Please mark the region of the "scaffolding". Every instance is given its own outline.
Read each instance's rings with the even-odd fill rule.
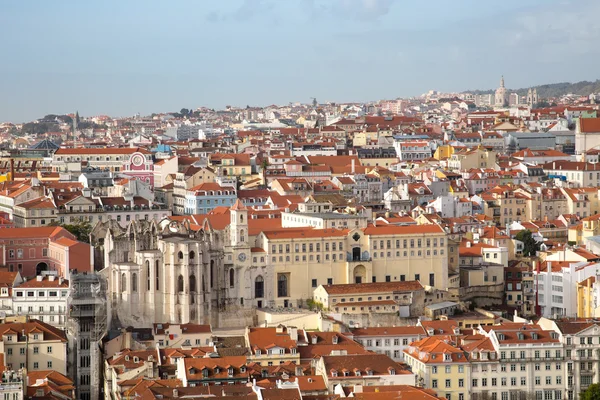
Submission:
[[[107,280],[101,275],[96,273],[71,273],[71,288],[68,303],[69,317],[68,326],[69,340],[71,344],[71,371],[77,387],[77,398],[95,400],[100,398],[100,390],[103,386],[101,373],[102,359],[100,348],[100,343],[107,331],[108,311],[106,295],[107,291]]]

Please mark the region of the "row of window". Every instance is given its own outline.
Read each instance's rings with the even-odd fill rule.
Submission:
[[[6,354],[10,356],[11,355],[13,355],[13,348],[9,346],[6,350]],[[20,349],[19,347],[19,354],[21,355],[25,355],[26,353],[26,349],[25,347],[21,347]],[[39,346],[34,346],[33,349],[33,354],[39,354]],[[52,346],[47,346],[47,354],[52,354]]]
[[[377,339],[374,340],[372,339],[361,340],[359,338],[358,343],[366,347],[373,347],[373,343],[377,347],[381,347],[382,343],[386,346],[390,346],[392,342],[392,339],[383,339],[385,340]],[[417,340],[416,338],[402,338],[402,346],[407,346],[411,343]],[[393,346],[400,346],[401,339],[393,339]]]
[[[294,256],[294,261],[297,262],[314,262],[312,261],[321,262],[322,259],[320,254],[315,255],[309,255],[308,258],[305,254],[300,257],[299,255]],[[324,255],[324,261],[343,261],[344,257],[343,253],[339,253],[339,258],[337,253],[331,255],[327,254]],[[373,258],[393,258],[393,253],[388,251],[387,254],[383,252],[373,252]],[[279,256],[279,259],[274,255],[271,259],[272,263],[281,262],[291,262],[291,257],[289,256]],[[425,256],[430,257],[432,254],[430,250],[423,251],[419,250],[416,253],[416,257],[421,257]],[[409,253],[405,250],[402,254],[400,251],[396,251],[395,256],[398,257],[408,257]],[[415,257],[415,250],[410,250],[410,257]],[[444,250],[440,248],[439,255],[444,256]],[[438,256],[438,250],[433,250],[433,256]]]
[[[552,357],[551,350],[544,350],[544,358],[548,359]],[[541,358],[541,350],[534,350],[534,358],[539,359]],[[516,351],[510,351],[509,353],[510,359],[517,359]],[[520,351],[518,358],[522,359],[526,359],[526,351]],[[561,350],[555,350],[555,358],[561,358],[562,354]],[[507,357],[507,352],[503,351],[500,354],[500,358],[504,361]],[[499,340],[504,340],[505,338],[503,334],[499,332],[498,337]],[[538,337],[537,333],[531,333],[532,339],[537,339]]]
[[[399,240],[395,240],[395,248],[415,248],[415,242],[417,248],[421,248],[423,243],[425,243],[425,247],[438,247],[438,238],[428,239],[410,239],[410,246],[408,246],[409,240],[407,239]],[[378,241],[373,241],[372,246],[373,249],[384,249],[384,243],[386,244],[385,248],[390,249],[392,248],[392,240],[380,240]],[[439,246],[443,247],[445,243],[444,238],[439,238]],[[402,247],[399,246],[402,242]]]
[[[43,290],[38,290],[40,291],[15,291],[16,297],[36,297],[36,293],[37,293],[37,297],[59,297],[59,292],[54,290],[51,290],[47,292]],[[63,297],[67,297],[68,293],[68,291],[64,290],[60,292],[60,296]],[[47,294],[48,296],[45,295]]]
[[[52,369],[53,367],[53,362],[48,360],[46,364],[48,369]],[[33,369],[39,369],[39,362],[34,362],[33,365]],[[25,368],[25,363],[20,363],[19,368],[21,369]],[[12,363],[8,363],[7,366],[8,369],[12,369]]]
[[[20,259],[24,258],[24,250],[22,249],[10,249],[9,248],[8,255],[10,259],[14,259],[16,254],[16,258]],[[35,248],[30,248],[28,254],[29,254],[29,258],[35,258],[37,257],[36,250]],[[48,254],[48,249],[43,247],[42,252],[42,256],[47,258]]]
[[[313,252],[316,248],[317,253],[321,251],[321,243],[314,243],[316,244],[310,243],[302,243],[301,245],[297,243],[294,247],[295,252],[300,252],[300,248],[303,253],[308,252]],[[271,247],[271,254],[284,253],[284,245],[282,244],[277,245],[273,244]],[[339,246],[339,251],[343,251],[343,242],[339,241],[339,245],[335,242],[331,242],[331,250],[336,252]],[[285,253],[290,253],[291,248],[291,244],[285,244]],[[330,243],[326,242],[324,245],[324,250],[329,252],[330,248]]]
[[[46,312],[46,310],[44,306],[39,306],[37,311],[34,311],[34,307],[32,306],[28,306],[28,308],[27,312],[30,313],[37,313],[35,312],[42,314]],[[55,313],[55,306],[49,306],[48,308],[48,312],[51,313]],[[21,306],[17,306],[17,313],[22,313],[23,311]],[[65,310],[64,308],[59,306],[57,311],[60,313],[64,312]]]
[[[300,262],[301,259],[304,262],[308,261],[313,263],[313,261],[320,262],[322,260],[320,255],[315,256],[311,255],[308,256],[304,255],[300,258],[300,256],[296,254],[295,258],[295,262]],[[329,254],[325,254],[324,260],[329,261],[330,259],[334,262],[338,260],[343,261],[343,254],[339,252],[339,259],[337,254],[331,254],[331,259]],[[291,262],[291,257],[289,256],[285,256],[285,262]],[[271,260],[273,264],[277,262],[277,257],[273,256]],[[284,262],[284,257],[279,255],[279,262]]]

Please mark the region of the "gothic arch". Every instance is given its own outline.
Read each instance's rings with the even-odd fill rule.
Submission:
[[[229,284],[230,288],[233,288],[235,285],[235,272],[234,268],[231,268],[229,271]]]
[[[177,283],[177,290],[179,293],[183,293],[184,291],[184,279],[182,275],[179,275]]]
[[[196,287],[196,279],[195,275],[191,275],[189,279],[189,289],[190,293],[196,292],[197,288]]]
[[[155,289],[156,291],[160,290],[160,279],[159,260],[156,260],[155,263]]]
[[[127,274],[123,273],[121,275],[121,292],[124,293],[125,293],[127,289],[126,275]]]
[[[151,284],[150,282],[151,276],[150,261],[148,260],[146,260],[146,269],[147,287],[147,291],[150,291]]]
[[[133,273],[131,282],[132,292],[137,292],[138,288],[137,275],[137,273]]]

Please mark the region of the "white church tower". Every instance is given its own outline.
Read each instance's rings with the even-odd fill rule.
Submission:
[[[248,246],[248,210],[238,198],[234,205],[230,209],[231,220],[230,233],[231,246],[235,247],[242,246],[240,247]]]

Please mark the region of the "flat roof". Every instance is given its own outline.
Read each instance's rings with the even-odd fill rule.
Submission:
[[[298,216],[312,217],[324,219],[348,219],[367,218],[359,215],[344,214],[338,213],[296,213],[298,212],[290,213],[284,213],[283,214]]]
[[[449,301],[445,301],[443,302],[426,306],[427,309],[432,310],[437,310],[449,307],[458,306],[458,303]]]

